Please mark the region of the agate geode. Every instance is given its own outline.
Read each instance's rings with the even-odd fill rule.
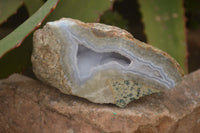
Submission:
[[[131,101],[139,98],[143,96],[158,92],[164,89],[171,89],[181,81],[183,74],[182,70],[176,61],[167,54],[151,46],[136,40],[131,34],[126,31],[116,27],[98,23],[84,23],[77,20],[66,18],[64,18],[57,21],[47,23],[42,30],[41,28],[35,32],[33,42],[34,41],[32,58],[33,70],[37,77],[41,80],[57,88],[64,93],[74,95],[85,98],[94,103],[112,103],[118,105],[116,106],[124,107]]]

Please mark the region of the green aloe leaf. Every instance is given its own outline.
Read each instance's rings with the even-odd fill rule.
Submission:
[[[6,52],[15,47],[18,47],[21,43],[33,30],[39,26],[44,19],[52,10],[57,4],[59,0],[48,0],[39,10],[28,19],[15,30],[7,36],[1,40],[0,41],[0,57],[2,57]]]
[[[15,13],[16,13],[17,9],[22,5],[22,0],[0,0],[0,24],[7,20],[9,17]]]
[[[139,0],[140,7],[145,28],[145,32],[147,37],[148,43],[154,46],[159,48],[168,53],[177,60],[184,70],[187,71],[186,68],[187,68],[186,63],[186,48],[185,27],[184,16],[183,1],[181,0]]]
[[[1,58],[0,63],[0,79],[3,78],[7,78],[10,74],[18,72],[21,72],[25,70],[31,66],[31,59],[30,61],[32,50],[32,35],[31,35],[27,37],[21,45],[20,47],[15,48],[15,50],[12,50],[10,51]]]
[[[72,18],[81,20],[85,22],[92,22],[97,21],[97,18],[98,20],[100,14],[101,14],[106,10],[107,10],[111,7],[113,3],[112,0],[61,0],[54,12],[48,17],[48,21],[56,20],[61,18],[64,17],[70,17]]]
[[[42,6],[44,2],[41,0],[23,0],[26,7],[29,13],[29,15],[32,15],[33,14]]]
[[[110,25],[116,26],[121,28],[124,29],[129,29],[127,28],[128,26],[128,21],[121,16],[118,12],[108,11],[106,11],[101,17],[100,22],[103,23]]]

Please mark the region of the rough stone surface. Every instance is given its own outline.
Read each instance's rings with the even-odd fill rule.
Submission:
[[[78,20],[68,18],[64,18],[57,21],[47,23],[43,28],[36,31],[33,38],[33,52],[32,57],[33,71],[40,80],[49,84],[55,87],[65,94],[69,94],[85,98],[95,103],[113,103],[120,107],[125,107],[130,102],[141,97],[166,89],[170,89],[177,85],[182,80],[183,72],[178,63],[166,53],[142,42],[134,38],[131,34],[124,30],[117,27],[107,25],[98,23],[85,23]]]
[[[3,133],[199,133],[200,129],[200,70],[199,70],[185,77],[181,84],[177,87],[165,92],[158,94],[153,94],[131,102],[126,108],[122,109],[110,104],[95,104],[81,98],[64,94],[59,91],[40,82],[18,74],[15,74],[4,80],[0,80],[0,132]]]

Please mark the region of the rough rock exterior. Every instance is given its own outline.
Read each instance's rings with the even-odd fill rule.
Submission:
[[[42,82],[17,74],[15,74],[4,80],[0,80],[0,132],[3,133],[199,133],[200,129],[200,70],[199,70],[185,77],[180,85],[168,91],[158,94],[158,93],[144,97],[138,100],[135,100],[129,104],[126,108],[122,109],[110,104],[104,104],[102,105],[89,102],[86,100],[74,96],[70,96],[62,93],[56,89],[43,84]]]
[[[183,73],[178,63],[168,55],[162,51],[145,44],[133,38],[131,34],[126,31],[119,28],[97,23],[84,23],[80,21],[67,18],[57,21],[47,23],[44,28],[36,31],[34,35],[34,42],[32,60],[34,72],[39,79],[57,88],[62,92],[66,94],[70,94],[85,98],[95,103],[113,103],[120,107],[124,107],[131,101],[140,97],[154,93],[164,89],[171,89],[181,81]]]

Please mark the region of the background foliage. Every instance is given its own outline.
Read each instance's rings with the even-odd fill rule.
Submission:
[[[76,0],[60,0],[57,6],[56,5],[59,0],[0,0],[0,57],[1,55],[0,64],[0,78],[5,78],[15,72],[21,72],[25,74],[32,75],[30,58],[32,49],[32,36],[31,32],[40,26],[40,24],[44,25],[48,21],[53,21],[65,17],[69,17],[81,20],[85,22],[99,22],[117,26],[127,30],[132,33],[134,37],[142,41],[144,41],[167,52],[179,62],[186,72],[187,71],[187,67],[189,64],[189,70],[192,71],[200,67],[200,63],[194,59],[199,59],[199,51],[200,47],[198,39],[194,42],[195,39],[190,39],[196,36],[191,36],[194,30],[199,35],[200,12],[197,5],[200,4],[198,0],[192,0],[178,1],[170,0],[166,1],[152,0],[147,1],[143,0]],[[188,54],[187,47],[189,48],[189,54]],[[194,52],[193,46],[197,52]],[[186,32],[186,27],[189,32]],[[187,59],[190,59],[188,64]],[[50,14],[47,18],[48,12]],[[53,12],[53,10],[56,6],[56,8]],[[45,22],[42,22],[45,18]],[[185,55],[189,55],[189,57]]]
[[[148,43],[165,51],[177,60],[185,71],[186,71],[186,57],[185,59],[186,53],[186,49],[185,28],[184,14],[183,5],[183,1],[179,0],[163,0],[165,1],[157,0],[149,0],[147,1],[143,0],[139,0],[139,4],[141,5],[141,12],[143,16],[143,20],[145,28],[145,34],[146,32]]]

